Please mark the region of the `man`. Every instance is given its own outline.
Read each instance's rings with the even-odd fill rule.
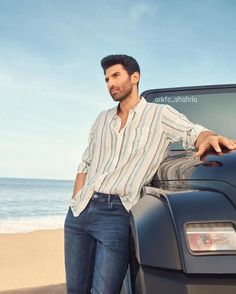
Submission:
[[[114,101],[119,102],[118,106],[100,113],[91,129],[88,146],[83,155],[82,161],[78,167],[78,172],[75,180],[71,206],[67,214],[65,222],[65,257],[66,277],[68,294],[96,293],[103,294],[118,294],[127,269],[129,256],[129,228],[130,208],[140,200],[140,191],[143,186],[149,184],[158,167],[167,154],[171,142],[182,141],[185,148],[197,148],[196,156],[201,156],[208,148],[214,148],[217,152],[221,152],[221,145],[231,149],[236,148],[236,141],[217,135],[201,126],[190,122],[187,118],[168,105],[155,104],[149,103],[138,94],[138,85],[140,78],[140,69],[136,60],[130,56],[122,55],[111,55],[102,59],[101,64],[104,72],[108,90]]]

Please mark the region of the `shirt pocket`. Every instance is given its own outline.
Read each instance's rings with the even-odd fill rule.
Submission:
[[[147,144],[149,136],[149,128],[147,127],[141,127],[137,129],[134,135],[133,142],[132,154],[133,153],[142,152]]]

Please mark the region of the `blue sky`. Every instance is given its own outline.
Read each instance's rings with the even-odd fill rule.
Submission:
[[[42,0],[0,0],[0,171],[0,176],[9,177],[24,177],[74,179],[77,167],[87,143],[88,132],[92,123],[99,112],[115,105],[107,92],[100,64],[101,58],[109,54],[122,53],[134,56],[139,62],[141,69],[140,90],[167,87],[231,83],[236,83],[236,62],[235,58],[236,36],[236,0],[155,0],[140,1],[122,0],[118,1]]]

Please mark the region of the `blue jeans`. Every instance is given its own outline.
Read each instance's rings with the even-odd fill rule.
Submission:
[[[66,274],[67,294],[85,294],[89,293],[98,294],[119,294],[128,265],[129,259],[129,226],[130,214],[124,207],[118,195],[112,195],[94,192],[93,196],[87,206],[78,217],[74,217],[70,207],[65,220],[65,226],[64,230],[65,236],[65,262]]]

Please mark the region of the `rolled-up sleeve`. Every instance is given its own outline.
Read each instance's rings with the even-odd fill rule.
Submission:
[[[96,131],[97,119],[93,124],[90,130],[88,142],[88,145],[84,152],[82,156],[82,160],[79,164],[77,168],[77,174],[80,173],[88,173],[88,172],[94,151],[95,143],[95,133]]]
[[[166,137],[171,143],[178,142],[182,142],[184,149],[195,149],[195,145],[194,145],[199,135],[202,131],[208,131],[210,130],[198,124],[195,124],[188,120],[188,118],[183,114],[179,112],[175,109],[169,105],[165,105],[163,108],[162,117],[162,126],[164,133]]]

